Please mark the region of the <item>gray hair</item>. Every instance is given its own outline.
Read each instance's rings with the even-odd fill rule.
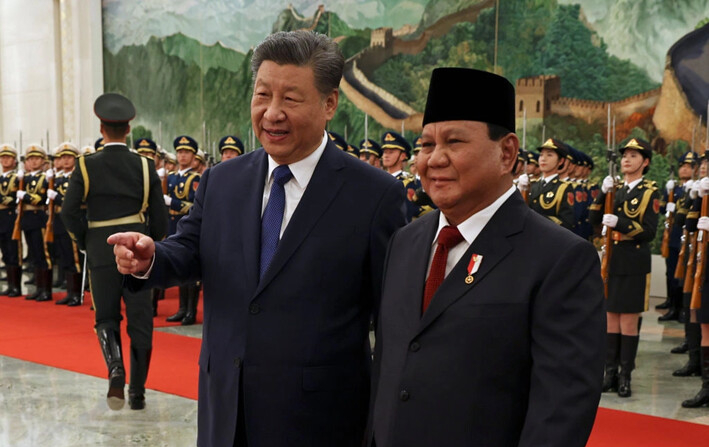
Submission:
[[[324,96],[329,94],[338,87],[343,74],[344,64],[344,57],[337,44],[330,38],[322,34],[302,30],[286,32],[282,31],[270,35],[255,48],[251,62],[251,66],[254,80],[261,65],[265,61],[272,61],[279,65],[310,66],[313,70],[316,88]]]

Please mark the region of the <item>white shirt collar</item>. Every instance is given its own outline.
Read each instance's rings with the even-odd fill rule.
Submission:
[[[192,167],[190,167],[182,170],[178,170],[178,175],[181,176],[188,172],[192,170]]]
[[[457,226],[459,231],[465,240],[468,246],[473,243],[476,238],[496,212],[511,195],[518,190],[513,185],[495,201],[484,209],[479,211],[471,216],[463,222]],[[439,215],[439,225],[433,243],[434,247],[437,242],[438,235],[443,227],[450,225],[442,211]]]
[[[625,186],[627,186],[629,191],[631,190],[640,183],[643,179],[643,177],[640,178],[630,183],[627,183],[626,181]]]
[[[542,179],[544,183],[545,184],[553,180],[554,178],[558,176],[558,175],[559,174],[555,173],[548,177],[543,177]]]
[[[126,143],[112,142],[108,142],[110,143],[105,143],[103,147],[114,146],[126,146],[127,148],[127,144]]]
[[[319,146],[309,155],[303,159],[288,165],[294,179],[299,186],[303,187],[308,184],[312,176],[316,166],[322,155],[328,140],[327,133],[323,131],[323,138]],[[269,154],[268,157],[268,170],[266,180],[267,185],[271,180],[273,171],[279,166]]]
[[[397,177],[398,175],[402,173],[402,170],[399,170],[391,174],[393,177]]]

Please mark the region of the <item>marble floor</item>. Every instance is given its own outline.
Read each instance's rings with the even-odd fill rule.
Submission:
[[[110,411],[105,404],[106,380],[6,357],[0,356],[0,446],[29,447],[52,445],[56,447],[107,446],[194,446],[196,441],[197,402],[193,400],[150,390],[146,394],[147,409],[140,411],[130,411],[127,407],[120,411]],[[700,387],[700,378],[674,378],[670,372],[684,364],[687,356],[670,354],[669,350],[681,341],[683,334],[682,326],[678,322],[658,323],[654,307],[660,300],[651,298],[651,309],[644,316],[636,370],[633,375],[633,397],[624,400],[613,394],[603,394],[601,407],[611,408],[709,425],[709,408],[688,410],[681,407],[681,401],[694,395]],[[175,327],[158,329],[197,337],[201,336],[201,325],[187,327]]]

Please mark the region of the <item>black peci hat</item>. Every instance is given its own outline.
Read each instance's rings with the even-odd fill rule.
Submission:
[[[435,122],[461,120],[483,122],[500,126],[514,133],[515,128],[515,94],[513,85],[504,77],[484,71],[466,68],[457,68],[446,67],[434,69],[431,77],[423,121],[423,125]]]

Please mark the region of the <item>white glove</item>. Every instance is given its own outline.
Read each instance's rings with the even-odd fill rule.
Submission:
[[[700,181],[696,181],[692,183],[692,184],[690,192],[690,198],[695,199],[695,198],[703,196],[702,190],[701,189],[701,185]]]
[[[706,195],[709,191],[709,177],[705,177],[695,183],[700,183],[700,187],[701,195],[702,196]]]
[[[529,185],[529,178],[527,174],[525,173],[526,174],[521,174],[518,179],[518,185],[519,189],[524,189],[524,190],[528,189]]]
[[[53,178],[54,176],[54,170],[50,168],[45,172],[45,176],[47,179],[48,180]]]
[[[666,185],[666,189],[668,193],[674,189],[676,185],[675,181],[671,179],[667,181]]]
[[[676,208],[676,207],[675,203],[671,202],[668,202],[666,205],[666,209],[667,213],[671,213],[675,212]]]
[[[705,231],[709,231],[709,217],[704,216],[699,218],[697,224],[697,229]]]
[[[163,168],[161,168],[157,170],[157,173],[158,175],[161,179],[164,178],[165,174],[165,169]]]
[[[22,180],[24,176],[24,171],[20,169],[19,171],[18,169],[16,176],[18,180]]]
[[[16,194],[17,200],[17,202],[21,201],[26,194],[27,193],[23,190],[18,190]]]
[[[614,228],[617,224],[618,220],[618,216],[617,216],[613,214],[604,214],[602,220],[602,224],[610,228]]]
[[[604,194],[609,192],[614,186],[614,181],[612,177],[610,176],[606,176],[603,181],[601,187],[602,191]]]
[[[48,189],[47,191],[47,195],[49,200],[54,200],[58,194],[55,190],[51,189]]]
[[[168,195],[163,195],[166,206],[168,206],[168,208],[171,204],[173,199]]]
[[[692,187],[694,183],[694,181],[693,180],[689,180],[683,185],[686,192],[687,191],[691,191]]]

